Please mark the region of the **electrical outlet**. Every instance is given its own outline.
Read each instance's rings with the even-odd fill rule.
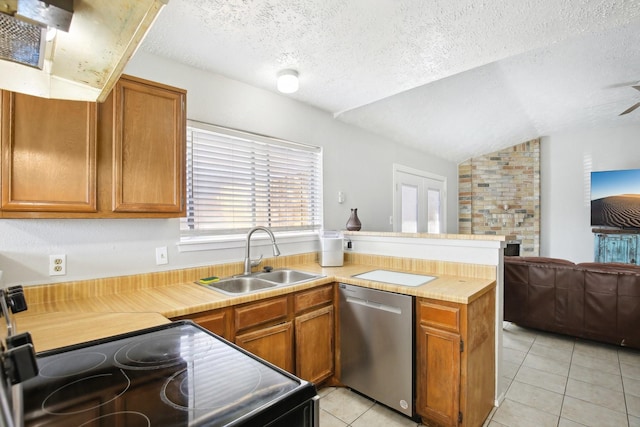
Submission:
[[[156,250],[156,264],[159,265],[168,264],[168,259],[167,248],[166,246],[164,247],[157,247]]]
[[[49,275],[52,276],[62,275],[66,275],[66,254],[60,254],[58,255],[50,255],[49,260]]]

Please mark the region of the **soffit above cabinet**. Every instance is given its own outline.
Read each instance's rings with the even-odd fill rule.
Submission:
[[[120,76],[126,64],[133,55],[159,13],[168,0],[74,0],[71,22],[68,32],[58,31],[53,41],[43,41],[41,68],[25,65],[7,60],[0,60],[0,89],[48,98],[103,102]]]

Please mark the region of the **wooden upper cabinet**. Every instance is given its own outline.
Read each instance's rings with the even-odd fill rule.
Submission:
[[[0,149],[1,189],[2,195],[0,209],[4,212],[96,212],[96,194],[96,129],[97,111],[95,103],[63,100],[47,99],[5,91],[1,91],[1,145]]]
[[[186,91],[128,76],[123,76],[116,85],[113,92],[114,125],[113,146],[113,211],[120,212],[182,213],[184,209],[185,187],[186,114],[185,107]]]

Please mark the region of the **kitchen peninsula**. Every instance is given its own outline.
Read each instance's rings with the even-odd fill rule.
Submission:
[[[300,284],[254,293],[230,297],[193,283],[199,278],[210,276],[226,277],[242,273],[242,262],[159,273],[50,285],[32,286],[25,288],[29,311],[17,316],[19,330],[32,330],[37,351],[73,343],[72,333],[58,342],[47,341],[39,333],[61,312],[82,318],[70,327],[95,332],[97,338],[137,327],[136,319],[145,324],[183,318],[211,322],[231,339],[249,335],[238,328],[238,307],[262,308],[265,302],[274,302],[267,307],[283,307],[281,321],[264,324],[270,328],[289,322],[294,326],[295,336],[302,336],[303,321],[318,313],[330,314],[323,317],[333,322],[333,293],[338,282],[416,296],[417,354],[420,359],[431,341],[436,340],[438,345],[462,339],[465,347],[460,368],[460,412],[466,412],[464,425],[478,425],[472,413],[484,414],[485,408],[475,410],[472,403],[481,399],[477,394],[490,391],[489,402],[491,406],[503,396],[497,388],[501,345],[502,265],[502,249],[507,239],[503,236],[477,236],[347,232],[345,238],[351,240],[353,249],[345,254],[344,267],[323,268],[318,265],[316,252],[268,259],[264,263],[277,268],[288,268],[320,274],[324,277]],[[438,278],[422,286],[408,287],[359,279],[352,276],[377,269],[429,274]],[[118,331],[108,327],[114,323],[100,321],[101,316],[112,316],[126,312],[131,321]],[[432,419],[449,422],[454,415],[457,423],[458,413],[443,414],[436,409]],[[418,409],[422,399],[420,390],[427,390],[429,383],[424,384],[418,379]],[[481,382],[483,387],[466,388],[465,383],[474,381]],[[425,407],[417,411],[424,416],[431,408]],[[292,331],[282,330],[283,336],[294,335]],[[335,366],[335,374],[339,379],[339,366]],[[82,341],[90,338],[85,334],[80,334]],[[257,333],[256,327],[247,331]]]

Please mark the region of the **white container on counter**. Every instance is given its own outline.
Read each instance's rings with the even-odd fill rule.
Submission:
[[[332,267],[343,266],[344,260],[344,238],[342,233],[338,231],[324,230],[319,232],[320,246],[319,262],[322,267]]]

